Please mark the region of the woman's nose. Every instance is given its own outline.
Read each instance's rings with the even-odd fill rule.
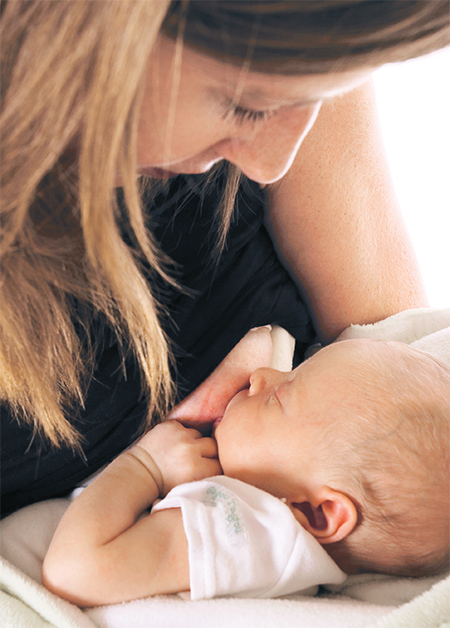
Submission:
[[[287,107],[287,111],[281,111],[265,122],[257,132],[247,132],[235,137],[224,140],[217,148],[222,157],[239,167],[247,177],[261,184],[268,184],[279,180],[289,169],[303,140],[314,123],[320,108],[320,102],[300,109]]]

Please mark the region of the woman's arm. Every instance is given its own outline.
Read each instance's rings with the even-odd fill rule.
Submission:
[[[418,266],[399,209],[386,160],[377,117],[373,87],[371,82],[323,105],[316,122],[300,149],[293,165],[285,177],[269,189],[270,207],[266,222],[281,259],[307,296],[323,341],[330,341],[352,323],[373,323],[399,311],[428,305]]]
[[[163,497],[175,486],[184,482],[202,479],[221,473],[215,441],[211,438],[204,438],[195,430],[185,428],[174,420],[156,427],[142,438],[137,446],[117,458],[72,503],[62,519],[53,538],[43,564],[42,577],[43,583],[56,594],[80,606],[89,606],[120,602],[145,596],[190,590],[188,550],[180,509],[165,510],[139,518],[158,497]]]

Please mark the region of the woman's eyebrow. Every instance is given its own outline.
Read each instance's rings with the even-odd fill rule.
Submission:
[[[280,98],[278,99],[267,95],[267,92],[256,89],[245,89],[245,87],[241,95],[241,99],[246,99],[260,103],[264,106],[271,106],[276,107],[287,106],[298,107],[314,105],[321,101],[326,99],[326,97],[314,98],[304,98],[300,99]]]
[[[277,98],[266,93],[268,92],[257,89],[244,89],[237,100],[234,92],[226,82],[219,87],[210,87],[209,91],[215,99],[227,97],[231,102],[248,102],[255,107],[274,109],[285,106],[294,107],[302,107],[315,105],[319,102],[332,98],[325,96],[316,99],[312,98],[294,99],[296,98]]]

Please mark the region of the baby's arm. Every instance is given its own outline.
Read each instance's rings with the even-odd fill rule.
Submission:
[[[72,503],[59,524],[44,561],[42,575],[43,583],[55,593],[81,606],[89,606],[119,602],[145,596],[190,590],[188,550],[180,509],[163,510],[138,519],[158,497],[164,497],[172,488],[180,483],[202,479],[221,473],[214,438],[204,438],[195,430],[185,428],[175,420],[156,427],[142,438],[137,445],[113,461]]]

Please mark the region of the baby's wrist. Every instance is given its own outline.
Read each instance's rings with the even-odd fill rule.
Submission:
[[[127,452],[140,462],[146,469],[148,473],[153,480],[157,488],[159,497],[163,496],[164,485],[163,478],[162,474],[158,466],[148,451],[139,445],[135,445],[134,447]]]

